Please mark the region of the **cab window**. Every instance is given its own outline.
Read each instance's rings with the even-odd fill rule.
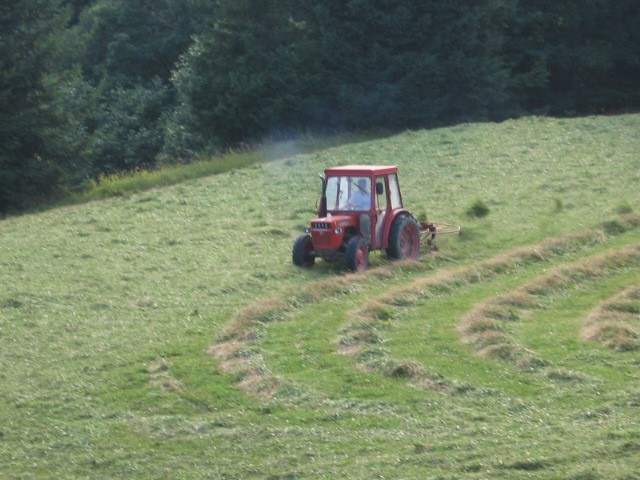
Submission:
[[[402,208],[402,202],[398,180],[397,175],[395,174],[391,174],[388,176],[389,184],[389,190],[391,202],[391,208],[395,210],[395,209]]]
[[[387,199],[385,183],[385,178],[382,176],[376,178],[376,204],[377,210],[387,210]]]
[[[327,178],[326,185],[327,211],[351,210],[369,210],[371,205],[371,179],[368,177],[354,176],[333,176]]]

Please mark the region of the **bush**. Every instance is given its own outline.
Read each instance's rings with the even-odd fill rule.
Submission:
[[[469,217],[475,218],[479,218],[487,216],[490,212],[489,208],[484,201],[480,200],[476,200],[467,210],[466,212]]]
[[[633,213],[633,209],[631,205],[626,201],[624,201],[615,208],[615,212],[622,215],[627,214]]]
[[[610,221],[606,221],[603,223],[603,227],[606,233],[610,235],[615,235],[623,233],[629,229],[629,226],[620,220],[615,219]]]

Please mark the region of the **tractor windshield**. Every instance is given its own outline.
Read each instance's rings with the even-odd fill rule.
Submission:
[[[327,178],[326,187],[327,210],[331,211],[340,210],[350,210],[367,211],[371,209],[371,178],[362,176],[333,176]]]

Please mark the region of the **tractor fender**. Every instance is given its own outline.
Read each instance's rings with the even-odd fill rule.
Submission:
[[[407,216],[414,217],[407,209],[402,208],[400,209],[392,210],[390,218],[385,219],[384,231],[383,236],[383,248],[387,248],[389,244],[389,238],[392,226],[395,220],[400,217]]]

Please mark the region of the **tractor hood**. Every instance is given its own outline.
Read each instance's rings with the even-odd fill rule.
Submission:
[[[311,236],[312,240],[313,248],[316,252],[323,252],[326,254],[332,254],[337,251],[342,247],[344,237],[347,231],[353,229],[357,223],[357,218],[349,215],[328,215],[326,216],[317,218],[312,220],[308,232]]]
[[[354,216],[344,215],[327,215],[327,216],[318,218],[311,220],[311,229],[317,229],[332,230],[338,228],[345,228],[357,225],[357,220]]]

